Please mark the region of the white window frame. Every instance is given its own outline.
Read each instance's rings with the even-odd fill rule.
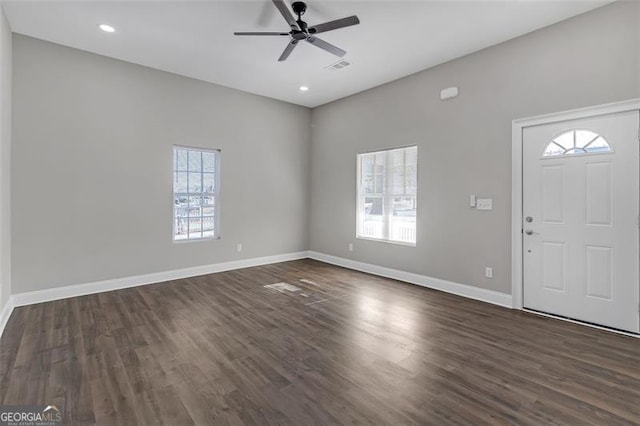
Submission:
[[[616,153],[610,142],[602,135],[589,129],[583,128],[576,128],[571,130],[561,132],[553,137],[544,147],[540,158],[545,160],[550,159],[556,159],[564,157],[578,157],[597,155],[606,155]],[[589,131],[597,136],[585,145],[577,146],[576,135],[578,131]],[[572,133],[574,143],[573,148],[566,148],[555,141],[557,139],[567,133]],[[599,151],[587,151],[586,148],[600,138],[607,144],[607,149]],[[554,144],[566,151],[558,154],[545,154],[549,146]],[[576,150],[582,150],[582,153]],[[575,152],[568,152],[572,150]]]
[[[417,145],[411,145],[358,153],[356,156],[356,168],[357,172],[356,181],[356,238],[360,239],[401,245],[415,247],[417,243],[417,207],[416,208],[416,234],[414,242],[395,240],[390,239],[390,214],[383,214],[383,230],[384,238],[377,238],[364,235],[361,235],[361,224],[364,219],[363,215],[364,209],[364,202],[365,196],[380,196],[383,200],[383,209],[393,205],[393,200],[394,196],[403,196],[400,194],[394,194],[392,190],[392,179],[389,179],[393,169],[391,162],[391,157],[390,152],[398,150],[404,150],[410,148],[415,148],[417,157]],[[362,159],[364,155],[378,154],[385,153],[385,169],[383,189],[384,193],[374,194],[363,194],[362,189]],[[405,196],[410,196],[415,197],[417,206],[417,182],[418,174],[416,161],[416,194],[402,194]]]
[[[172,241],[175,243],[183,243],[214,240],[220,239],[220,166],[221,150],[208,148],[180,145],[173,145],[172,150],[172,211]],[[214,154],[215,163],[214,166],[214,188],[213,192],[204,192],[204,187],[198,192],[190,193],[187,184],[187,192],[175,192],[175,173],[177,172],[175,158],[175,154],[177,150],[192,151],[202,153],[209,153]],[[183,197],[197,196],[204,197],[205,195],[212,196],[214,200],[213,209],[214,223],[213,236],[202,237],[203,230],[200,237],[191,237],[188,230],[186,238],[176,238],[176,230],[178,219],[176,215],[176,206],[175,201],[176,197]],[[201,210],[200,216],[201,220],[201,224],[205,217]],[[208,172],[204,172],[202,163],[200,169],[201,175]],[[190,172],[187,168],[186,172],[188,177]],[[189,222],[187,217],[187,223]]]

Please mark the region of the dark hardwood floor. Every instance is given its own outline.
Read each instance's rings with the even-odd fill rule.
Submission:
[[[0,342],[0,400],[4,405],[49,404],[60,406],[67,424],[185,425],[190,424],[447,424],[640,424],[640,340],[478,302],[309,260],[303,260],[192,278],[17,308],[12,315]],[[282,281],[303,289],[293,292],[262,287]]]

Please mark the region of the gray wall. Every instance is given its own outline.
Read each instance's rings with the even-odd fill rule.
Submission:
[[[308,246],[310,111],[304,108],[14,34],[14,123],[12,164],[13,264],[13,293],[208,264],[306,250]],[[221,240],[172,244],[172,144],[221,149]],[[244,244],[243,253],[235,253],[238,241]]]
[[[307,109],[25,37],[14,34],[12,192],[12,293],[303,250],[312,250],[504,292],[510,292],[510,169],[511,119],[640,96],[640,4],[618,2],[573,19],[311,111]],[[355,239],[355,153],[416,143],[419,147],[418,243],[416,248]],[[171,156],[173,143],[222,149],[222,240],[174,244],[171,240]],[[468,208],[468,194],[494,198],[494,212],[480,212]],[[7,213],[2,210],[2,273],[7,275]],[[453,85],[460,86],[460,97],[445,103],[438,100],[440,89]],[[2,159],[2,207],[9,207],[6,155]],[[12,135],[2,113],[3,151]],[[3,83],[6,77],[6,33],[3,29]],[[494,279],[483,278],[484,266],[494,267]],[[8,287],[1,287],[0,302],[6,299]],[[245,245],[242,254],[234,251],[238,241]],[[348,242],[355,242],[355,252],[347,251]],[[10,100],[2,86],[3,101]]]
[[[312,110],[312,141],[311,250],[507,293],[511,291],[510,260],[511,120],[523,117],[627,99],[640,96],[640,2],[618,2],[586,14],[391,83]],[[356,198],[356,153],[417,143],[419,155],[418,241],[416,248],[355,239]],[[493,212],[476,211],[468,207],[468,194],[494,199]],[[439,101],[439,90],[450,86],[460,86],[460,97],[446,102]],[[494,267],[494,279],[484,279],[484,266]],[[348,242],[355,242],[355,252],[347,251]]]
[[[11,139],[12,133],[11,129],[12,87],[12,33],[0,4],[0,313],[9,299],[11,292],[11,240],[10,201]]]

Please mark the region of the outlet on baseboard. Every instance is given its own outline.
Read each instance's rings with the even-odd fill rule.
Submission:
[[[353,243],[349,243],[348,246],[348,250],[351,252],[355,251],[354,250]]]
[[[237,243],[236,248],[237,252],[242,252],[243,247],[242,244],[243,243]]]
[[[485,267],[485,277],[488,278],[492,278],[493,276],[493,268],[491,267]]]

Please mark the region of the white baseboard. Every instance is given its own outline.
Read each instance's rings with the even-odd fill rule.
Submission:
[[[74,297],[109,291],[156,283],[202,275],[275,263],[308,258],[307,251],[298,252],[226,262],[167,271],[87,283],[13,294],[13,306],[16,307]]]
[[[309,251],[309,257],[316,260],[355,270],[410,283],[433,289],[509,308],[512,308],[512,295],[463,284],[457,283],[413,273],[403,271],[352,260],[313,251]]]
[[[12,312],[14,308],[14,299],[12,295],[10,295],[7,301],[0,311],[0,337],[1,337],[7,323]]]
[[[220,272],[288,261],[309,258],[355,270],[402,281],[494,304],[511,308],[512,304],[511,295],[407,272],[351,260],[312,251],[301,251],[292,253],[233,261],[167,271],[66,286],[34,291],[13,294],[0,312],[0,337],[14,308],[27,305],[116,290]]]

